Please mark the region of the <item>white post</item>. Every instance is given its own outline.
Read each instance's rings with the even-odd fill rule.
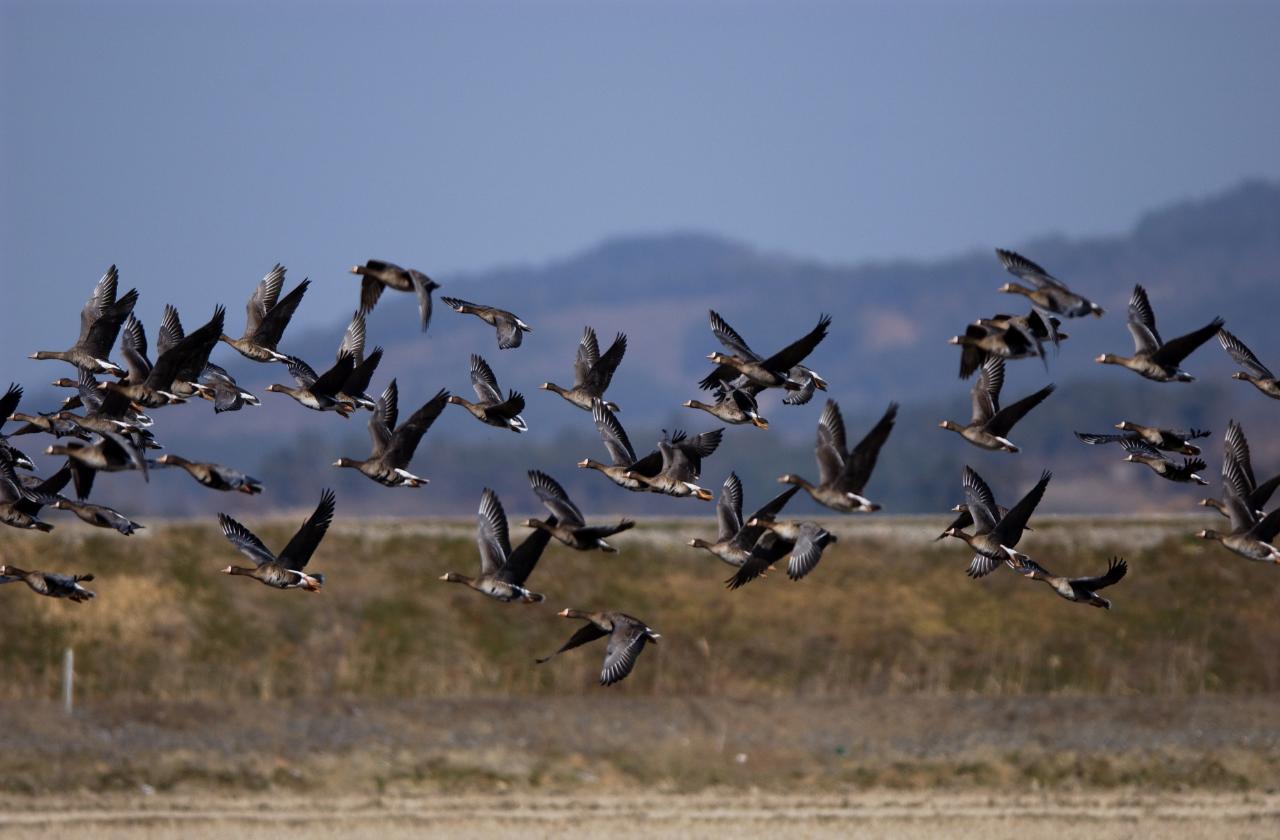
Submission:
[[[69,715],[73,714],[73,692],[74,670],[74,652],[70,647],[64,651],[63,666],[63,702],[65,714]]]

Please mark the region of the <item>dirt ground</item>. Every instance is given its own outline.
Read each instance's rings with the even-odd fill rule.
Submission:
[[[1133,837],[1190,838],[1272,838],[1280,831],[1280,795],[1151,794],[1058,795],[997,792],[988,794],[899,794],[878,792],[846,795],[770,794],[727,789],[694,796],[624,793],[608,796],[457,796],[422,798],[343,798],[318,801],[308,797],[91,797],[76,800],[42,799],[5,803],[0,812],[0,837],[25,839],[72,835],[89,840],[158,840],[162,838],[335,838],[480,837],[512,838],[609,836],[613,838],[813,837],[916,838],[1039,838],[1104,840]]]

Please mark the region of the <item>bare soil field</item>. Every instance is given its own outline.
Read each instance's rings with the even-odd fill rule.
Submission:
[[[0,836],[18,839],[73,835],[88,840],[159,840],[163,838],[384,838],[519,838],[607,836],[623,840],[659,837],[708,838],[731,836],[745,839],[783,837],[954,838],[1089,840],[1138,837],[1185,838],[1272,838],[1280,829],[1280,795],[1144,794],[1064,795],[999,793],[974,795],[869,793],[848,795],[763,795],[750,791],[725,790],[698,796],[627,794],[600,796],[501,795],[418,798],[345,798],[320,802],[304,797],[241,798],[111,797],[77,801],[39,800],[20,810],[0,811]]]

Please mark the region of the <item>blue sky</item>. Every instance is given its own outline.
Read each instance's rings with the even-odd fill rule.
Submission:
[[[315,283],[298,320],[325,323],[350,311],[355,295],[344,269],[373,255],[417,266],[446,280],[453,273],[565,256],[611,235],[689,229],[718,232],[760,247],[833,262],[940,255],[1055,232],[1076,236],[1122,231],[1147,208],[1220,189],[1248,176],[1280,177],[1279,4],[1109,3],[445,3],[401,4],[7,2],[0,3],[0,248],[4,256],[3,359],[73,342],[79,304],[109,262],[143,292],[139,311],[149,323],[171,301],[195,324],[219,301],[229,304],[234,331],[252,284],[277,260]]]

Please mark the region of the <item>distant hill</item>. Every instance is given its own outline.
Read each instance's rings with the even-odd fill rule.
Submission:
[[[650,447],[664,428],[708,429],[720,424],[707,415],[678,406],[693,396],[717,344],[707,328],[707,309],[717,309],[759,350],[768,353],[806,332],[824,311],[835,318],[830,335],[809,360],[828,379],[857,439],[892,398],[905,406],[870,491],[898,511],[924,511],[958,500],[958,466],[966,461],[991,472],[1001,498],[1015,493],[1046,465],[1061,473],[1044,504],[1055,511],[1182,506],[1192,494],[1120,460],[1119,450],[1082,447],[1069,436],[1076,424],[1100,430],[1121,419],[1207,426],[1219,434],[1230,416],[1245,418],[1261,473],[1280,471],[1279,407],[1228,376],[1231,362],[1215,344],[1202,349],[1187,364],[1203,381],[1192,385],[1160,385],[1091,361],[1101,351],[1130,352],[1124,307],[1134,282],[1146,285],[1164,335],[1180,335],[1219,315],[1264,358],[1280,365],[1280,276],[1280,184],[1253,181],[1213,196],[1152,211],[1126,234],[1082,240],[1049,237],[1025,243],[994,239],[983,249],[942,261],[839,266],[768,253],[713,236],[689,233],[612,239],[566,260],[441,279],[447,293],[511,309],[536,328],[517,351],[498,351],[491,328],[438,304],[429,334],[419,333],[412,296],[386,293],[369,322],[370,341],[387,349],[372,391],[398,377],[402,414],[443,386],[469,396],[467,354],[480,353],[491,363],[502,385],[525,393],[530,433],[522,438],[482,425],[452,406],[426,438],[414,469],[434,479],[424,491],[388,491],[327,466],[339,455],[365,455],[365,414],[349,421],[305,411],[281,395],[263,394],[264,407],[215,418],[206,404],[163,410],[156,430],[172,450],[238,465],[266,480],[269,490],[260,500],[227,499],[162,473],[139,495],[132,475],[104,480],[107,497],[133,509],[203,514],[221,504],[230,509],[306,505],[320,482],[338,485],[343,508],[408,514],[468,512],[486,483],[520,496],[507,507],[534,509],[522,473],[531,465],[552,469],[591,509],[711,515],[707,505],[629,495],[573,468],[577,459],[604,455],[588,415],[537,387],[547,380],[569,385],[574,348],[586,323],[607,343],[618,330],[629,334],[629,351],[609,391],[637,448]],[[1025,453],[1015,457],[980,452],[935,426],[940,418],[967,419],[969,384],[956,379],[957,351],[944,342],[976,317],[1027,310],[1021,298],[995,292],[1007,278],[991,250],[998,246],[1020,250],[1107,308],[1105,318],[1075,319],[1063,327],[1071,336],[1046,369],[1032,360],[1011,365],[1005,395],[1014,399],[1052,380],[1064,386],[1016,431]],[[761,402],[772,429],[729,428],[723,450],[707,462],[705,485],[717,488],[731,467],[748,481],[748,503],[774,490],[770,479],[783,471],[815,472],[809,446],[824,395],[805,408],[784,407],[772,395]],[[330,329],[287,335],[284,348],[320,366],[333,357],[344,323]],[[257,392],[273,381],[288,381],[284,367],[248,363],[222,348],[216,356]],[[332,285],[313,285],[310,294],[337,294]],[[358,288],[353,276],[346,293],[355,308]]]

